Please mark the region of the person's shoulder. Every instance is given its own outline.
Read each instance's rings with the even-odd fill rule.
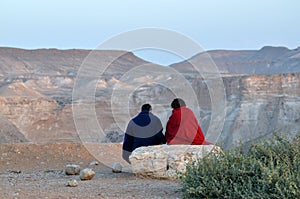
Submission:
[[[156,115],[150,112],[149,115],[152,120],[154,119],[155,120],[159,120],[160,122],[160,118]]]
[[[136,118],[132,118],[128,123],[128,127],[129,126],[134,124],[134,119]]]
[[[170,116],[174,116],[173,117],[181,114],[181,108],[176,108],[172,110],[172,115]]]
[[[191,109],[185,106],[183,107],[181,107],[181,109],[184,115],[185,114],[189,114],[193,115],[194,113]]]
[[[157,118],[159,117],[151,112],[149,112],[149,116],[153,118]]]

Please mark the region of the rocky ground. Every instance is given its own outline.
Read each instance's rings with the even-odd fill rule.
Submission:
[[[180,198],[180,183],[176,181],[161,180],[140,178],[131,173],[129,165],[124,164],[120,158],[119,160],[124,166],[122,173],[113,173],[110,164],[117,161],[120,156],[115,154],[119,154],[120,145],[116,144],[98,144],[97,149],[104,151],[101,155],[96,158],[80,143],[58,143],[44,144],[21,143],[17,144],[0,144],[0,188],[1,198]],[[78,175],[66,175],[64,171],[65,166],[70,163],[78,164],[82,168],[92,168],[96,174],[92,180],[85,181],[81,181]],[[66,186],[67,182],[74,179],[78,181],[78,187],[70,187]],[[100,162],[98,165],[89,165],[94,161]]]

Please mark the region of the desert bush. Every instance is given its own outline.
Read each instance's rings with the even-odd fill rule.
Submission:
[[[300,198],[299,183],[300,185],[300,155],[299,151],[300,145],[300,135],[296,136],[293,141],[276,134],[273,139],[259,143],[252,144],[250,148],[247,152],[243,152],[241,146],[226,152],[221,156],[217,157],[213,156],[208,156],[203,159],[188,166],[187,171],[181,178],[183,196],[186,198],[281,198]]]

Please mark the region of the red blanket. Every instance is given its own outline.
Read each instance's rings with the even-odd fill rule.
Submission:
[[[205,141],[205,139],[201,128],[193,112],[188,108],[184,106],[182,106],[182,107],[174,109],[167,123],[166,132],[165,136],[168,144],[186,144],[191,145],[189,144],[195,145],[208,144],[212,144],[209,142]]]

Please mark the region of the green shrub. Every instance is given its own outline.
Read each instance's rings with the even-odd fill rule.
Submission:
[[[222,155],[218,157],[212,156],[208,156],[198,162],[195,162],[191,165],[187,167],[187,172],[181,176],[182,189],[184,198],[281,198],[300,198],[300,160],[300,155],[299,151],[300,145],[300,137],[299,135],[292,141],[275,134],[274,139],[260,143],[252,144],[250,148],[247,152],[242,152],[241,147],[226,152]]]

